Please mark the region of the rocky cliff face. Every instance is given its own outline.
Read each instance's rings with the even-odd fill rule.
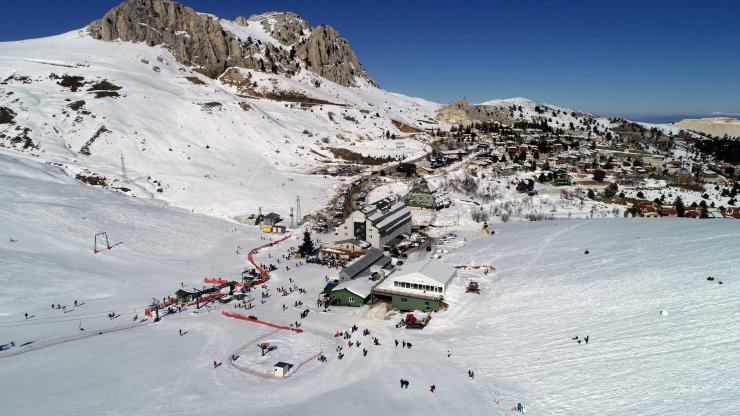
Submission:
[[[473,104],[469,103],[465,98],[456,101],[442,107],[437,112],[437,119],[447,123],[469,125],[473,123],[495,122],[510,125],[513,121],[509,115],[509,110],[505,107],[487,105]]]
[[[343,85],[354,85],[354,78],[358,76],[372,81],[361,67],[354,53],[350,47],[346,39],[342,38],[334,29],[328,26],[319,26],[312,31],[308,39],[298,50],[298,57],[305,62],[308,69],[321,76]]]
[[[294,75],[304,68],[343,86],[356,86],[355,76],[363,78],[374,84],[360,65],[348,42],[327,25],[312,29],[309,24],[292,13],[271,13],[246,19],[240,16],[235,22],[238,26],[261,25],[266,32],[284,47],[270,43],[243,39],[224,29],[217,18],[209,15],[199,14],[186,6],[167,0],[128,0],[110,11],[101,19],[89,24],[88,31],[94,38],[105,41],[119,40],[137,42],[145,42],[150,45],[164,45],[180,63],[190,66],[207,76],[215,79],[228,68],[236,66],[259,71]]]
[[[290,12],[283,13],[269,13],[261,15],[253,15],[247,20],[242,17],[241,21],[253,22],[262,26],[263,30],[286,47],[290,47],[307,38],[311,32],[311,26],[304,20],[295,14]]]

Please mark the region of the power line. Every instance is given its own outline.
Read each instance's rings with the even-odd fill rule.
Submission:
[[[69,314],[64,316],[54,317],[28,318],[30,319],[7,321],[0,321],[0,326],[10,323],[17,323],[28,322],[32,320],[35,321],[55,320],[69,317],[76,317],[79,319],[81,316],[85,319],[91,319],[89,318],[84,318],[85,317],[91,315],[97,315],[104,316],[101,314],[109,314],[109,311],[99,311],[97,312],[92,312],[81,314]],[[149,307],[148,306],[144,306],[139,308],[119,309],[120,310],[125,311],[120,314],[123,315],[130,315],[136,313],[137,310],[143,310]],[[128,311],[135,311],[133,312],[126,312]]]
[[[74,321],[79,321],[81,318],[67,318],[61,319],[55,321],[33,322],[27,322],[7,325],[3,324],[0,325],[0,328],[19,327],[34,325],[54,324],[59,323]],[[96,316],[94,317],[83,318],[88,320],[95,319],[100,319],[104,316]],[[126,315],[130,315],[133,313],[126,313]],[[119,315],[124,315],[123,313]]]

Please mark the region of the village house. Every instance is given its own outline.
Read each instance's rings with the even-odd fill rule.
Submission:
[[[431,175],[434,173],[434,169],[429,166],[418,165],[416,169],[416,174],[419,175]]]
[[[664,207],[666,206],[662,207],[661,208],[658,212],[661,217],[667,217],[671,218],[678,217],[677,211],[671,206]]]
[[[410,208],[437,210],[445,206],[445,200],[439,192],[437,188],[422,178],[416,182],[406,195],[404,198],[404,204]]]

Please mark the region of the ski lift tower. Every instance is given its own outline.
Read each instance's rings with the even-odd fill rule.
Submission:
[[[158,312],[161,307],[161,304],[159,300],[153,297],[153,301],[151,305],[149,305],[151,309],[155,311],[155,317],[154,322],[158,322],[160,319]]]

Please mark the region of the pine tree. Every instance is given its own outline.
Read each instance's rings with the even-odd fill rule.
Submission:
[[[311,254],[315,249],[314,245],[311,239],[310,233],[307,228],[304,232],[303,243],[299,246],[298,250],[302,257],[304,257]]]
[[[676,212],[678,217],[684,217],[685,213],[685,206],[683,201],[681,197],[679,196],[678,195],[674,203]]]

